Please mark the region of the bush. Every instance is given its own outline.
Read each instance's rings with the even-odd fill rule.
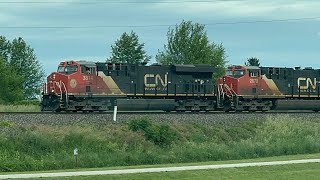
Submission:
[[[142,118],[144,119],[132,120],[129,124],[129,129],[135,132],[140,131],[141,131],[146,139],[147,140],[152,141],[153,143],[162,147],[167,147],[171,145],[176,139],[176,133],[169,125],[165,124],[157,125],[152,123],[152,121],[148,118]]]

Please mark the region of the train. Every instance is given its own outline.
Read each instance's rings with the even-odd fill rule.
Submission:
[[[56,72],[51,73],[43,86],[41,102],[41,111],[68,112],[101,112],[112,110],[116,105],[119,110],[129,111],[152,110],[184,112],[213,111],[259,111],[282,110],[305,110],[320,111],[320,69],[304,68],[261,67],[240,65],[233,65],[226,68],[226,74],[213,81],[213,76],[218,73],[219,69],[206,65],[166,65],[154,64],[150,65],[83,61],[71,61],[61,61]]]

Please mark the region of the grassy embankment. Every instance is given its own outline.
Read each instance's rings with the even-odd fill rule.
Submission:
[[[232,160],[285,155],[315,153],[320,153],[320,121],[308,121],[301,119],[292,119],[288,117],[281,117],[277,118],[270,118],[263,122],[251,121],[246,121],[232,125],[215,125],[183,124],[158,124],[146,119],[134,120],[127,124],[108,124],[103,127],[90,126],[86,125],[76,126],[19,126],[4,120],[0,121],[0,171],[4,172],[41,170],[70,169],[74,168],[73,150],[76,146],[79,150],[79,167],[84,168],[89,168],[119,166],[150,164],[175,163],[211,161]]]
[[[0,104],[0,112],[39,112],[40,110],[39,101],[37,100],[32,100],[28,101],[25,101],[19,102],[15,104]]]

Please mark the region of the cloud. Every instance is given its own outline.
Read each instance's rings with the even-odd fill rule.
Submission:
[[[272,18],[281,16],[282,17],[292,17],[301,16],[305,17],[318,15],[318,8],[320,5],[320,1],[303,1],[281,0],[283,1],[275,0],[266,1],[244,0],[242,1],[236,0],[232,1],[217,1],[214,3],[207,2],[195,3],[168,4],[164,3],[159,3],[154,7],[160,9],[165,9],[168,11],[175,11],[182,14],[192,14],[196,16],[211,16],[212,18],[217,17],[267,17]]]

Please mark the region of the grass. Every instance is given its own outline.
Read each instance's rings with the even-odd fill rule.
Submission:
[[[166,164],[148,165],[126,166],[109,167],[101,168],[87,168],[75,169],[77,168],[72,169],[58,170],[45,171],[29,172],[31,171],[25,172],[0,172],[0,175],[9,174],[21,174],[42,173],[48,173],[65,172],[69,172],[90,171],[94,171],[115,170],[130,169],[151,168],[171,167],[188,166],[210,165],[228,164],[247,163],[261,162],[282,161],[296,160],[307,159],[319,159],[320,157],[320,153],[315,153],[317,154],[302,154],[296,155],[278,156],[261,158],[249,159],[238,160],[218,161],[196,162],[186,163]]]
[[[65,177],[53,178],[40,178],[46,180],[52,179],[79,180],[98,180],[113,179],[134,180],[157,179],[180,179],[191,180],[200,179],[198,180],[207,179],[241,179],[245,180],[252,179],[295,179],[299,180],[304,179],[319,179],[320,173],[320,163],[309,163],[307,164],[301,164],[283,165],[269,166],[253,167],[235,168],[221,169],[207,170],[185,171],[170,172],[152,173],[129,174],[117,175],[112,175],[90,176]]]
[[[216,179],[235,179],[239,180],[260,179],[294,179],[299,180],[308,179],[319,179],[320,173],[320,163],[309,163],[307,164],[279,165],[273,166],[252,167],[236,168],[223,169],[207,170],[183,171],[172,172],[150,173],[131,174],[117,175],[86,176],[71,177],[47,178],[40,178],[46,180],[52,179],[85,180],[98,180],[113,179],[134,180],[157,179],[180,179],[191,180]]]
[[[30,126],[20,126],[4,121],[0,125],[0,171],[4,172],[39,171],[65,169],[74,169],[73,149],[77,147],[79,151],[80,168],[94,168],[107,167],[183,163],[246,159],[276,156],[315,153],[320,153],[320,124],[318,120],[309,121],[287,117],[278,117],[276,118],[269,118],[264,121],[249,120],[230,125],[220,124],[210,125],[188,124],[159,124],[146,119],[133,120],[128,124],[109,124],[99,127],[90,125],[72,126],[50,126],[46,125]]]
[[[40,109],[39,105],[0,105],[0,112],[40,112]]]

